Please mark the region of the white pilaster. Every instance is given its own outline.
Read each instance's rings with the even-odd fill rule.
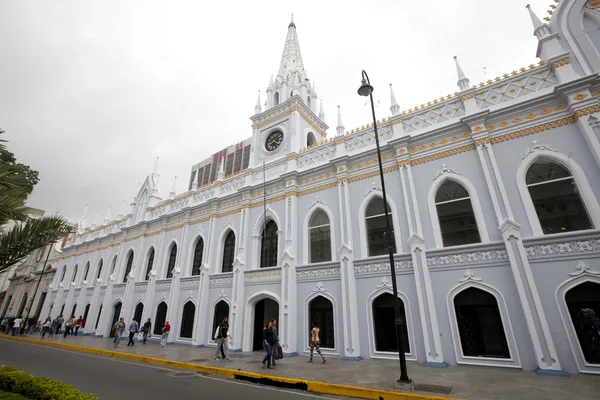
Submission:
[[[155,311],[154,302],[156,286],[157,272],[160,262],[162,242],[165,234],[163,230],[159,235],[157,245],[155,248],[155,252],[153,264],[146,290],[144,297],[145,298],[142,321],[147,321],[150,317],[152,324],[152,328],[154,331],[155,317]]]
[[[192,342],[193,346],[201,346],[205,344],[205,340],[207,336],[207,328],[212,330],[209,317],[211,313],[209,301],[210,265],[215,263],[216,257],[216,253],[219,251],[216,247],[215,240],[216,220],[214,217],[210,219],[209,227],[208,238],[205,248],[209,250],[203,254],[203,264],[200,273],[200,277],[197,301],[199,311],[195,323],[195,327]]]
[[[179,334],[181,324],[179,320],[180,307],[179,303],[180,293],[180,287],[182,271],[182,265],[187,265],[187,258],[190,253],[187,249],[187,245],[186,238],[189,225],[186,223],[183,228],[182,238],[178,249],[179,257],[177,257],[176,264],[174,270],[173,277],[171,281],[171,287],[169,295],[169,305],[167,313],[167,321],[169,321],[171,326],[175,328],[169,332],[168,342],[174,342]]]

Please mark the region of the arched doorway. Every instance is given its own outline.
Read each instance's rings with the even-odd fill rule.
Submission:
[[[88,303],[85,308],[82,320],[82,328],[85,328],[86,322],[88,317],[89,311],[91,305],[92,304]]]
[[[195,315],[195,304],[191,301],[189,301],[184,304],[182,315],[182,319],[180,333],[180,338],[192,338],[193,330]]]
[[[254,307],[254,318],[253,341],[253,351],[258,351],[263,349],[263,329],[270,320],[279,318],[279,305],[275,300],[268,298],[257,301]]]
[[[399,352],[398,342],[396,336],[396,332],[394,306],[394,298],[392,294],[386,292],[379,295],[372,301],[373,325],[375,344],[375,350],[383,352]],[[408,335],[407,322],[404,302],[400,298],[400,314],[404,323],[401,326],[404,349],[404,353],[410,353],[410,344]]]
[[[333,304],[329,299],[319,295],[311,300],[308,305],[309,318],[308,322],[309,326],[308,325],[309,332],[312,328],[312,324],[316,322],[319,327],[319,335],[320,343],[322,348],[335,349],[334,321]],[[308,338],[310,346],[310,334]]]
[[[94,329],[97,330],[98,328],[99,323],[101,315],[102,315],[102,303],[99,308],[99,309],[98,313],[97,318]]]
[[[141,321],[143,313],[144,305],[142,302],[139,302],[136,306],[133,319],[138,322],[138,323],[141,327],[142,324],[142,321]]]
[[[470,287],[457,294],[454,299],[454,305],[463,355],[473,357],[510,358],[510,354],[501,317],[496,299],[491,293],[474,287]]]
[[[64,311],[65,305],[64,303],[61,307],[61,309],[59,315],[59,316],[63,316],[64,318]]]
[[[565,299],[574,328],[577,335],[578,342],[584,356],[586,363],[593,364],[600,364],[600,347],[593,343],[593,337],[598,334],[593,330],[598,328],[594,326],[592,320],[595,315],[597,319],[600,315],[600,284],[593,282],[584,282],[570,289],[565,295]]]
[[[28,295],[26,292],[23,296],[22,300],[17,313],[16,315],[18,318],[22,318],[23,317],[23,313],[26,303],[27,303]]]
[[[216,332],[217,326],[222,322],[224,318],[229,316],[229,305],[226,301],[222,300],[215,305],[213,320],[212,329],[210,334],[212,339],[214,339],[214,332]]]
[[[154,327],[154,331],[153,333],[157,335],[161,335],[162,333],[162,329],[166,321],[167,312],[168,308],[166,303],[163,301],[158,305],[157,310]]]
[[[74,304],[70,315],[69,317],[71,318],[76,316],[77,304]]]
[[[109,337],[111,337],[111,338],[115,336],[115,325],[119,319],[121,312],[122,304],[121,302],[117,302],[113,307],[113,316],[110,328],[110,333]]]

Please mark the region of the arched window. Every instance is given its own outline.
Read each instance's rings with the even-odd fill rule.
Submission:
[[[261,268],[277,266],[278,238],[278,229],[277,225],[273,220],[269,220],[266,225],[263,229],[262,238],[261,249]]]
[[[154,247],[152,247],[149,256],[146,271],[145,277],[145,281],[148,281],[150,278],[151,272],[152,270],[155,253],[155,251]]]
[[[74,283],[75,282],[78,270],[78,264],[76,264],[74,268],[74,271],[72,277],[72,283]]]
[[[65,265],[62,270],[61,275],[60,282],[58,283],[62,283],[64,280],[66,273],[67,266]]]
[[[83,281],[87,281],[87,279],[89,271],[90,265],[89,261],[88,261],[85,266],[84,271]]]
[[[316,139],[313,133],[311,132],[310,131],[307,135],[307,147],[309,147],[315,144],[316,144]]]
[[[335,348],[334,329],[334,324],[333,305],[331,301],[322,296],[317,296],[309,302],[309,332],[312,328],[312,324],[317,323],[320,331],[319,334],[319,338],[321,343],[321,347],[326,348],[333,349]],[[310,334],[309,336],[309,343],[310,341]]]
[[[202,264],[204,246],[204,242],[202,238],[199,238],[196,244],[194,251],[194,255],[192,269],[192,276],[200,275]]]
[[[532,164],[529,168],[526,175],[526,184],[538,217],[543,233],[548,234],[590,229],[594,228],[587,211],[582,201],[575,181],[571,173],[564,167],[550,160],[540,159]]]
[[[222,271],[223,273],[228,272],[233,272],[233,266],[235,255],[235,236],[234,232],[230,230],[226,237],[224,244],[223,254]]]
[[[385,352],[399,352],[398,342],[396,336],[396,332],[394,306],[394,298],[392,294],[386,292],[379,295],[372,301],[373,325],[375,344],[375,350]],[[399,298],[400,304],[400,316],[404,322],[401,327],[404,349],[405,353],[410,353],[410,346],[408,334],[405,306],[403,301]]]
[[[185,303],[183,308],[182,319],[180,333],[180,338],[192,338],[194,322],[195,314],[195,305],[191,300]]]
[[[510,354],[498,305],[495,297],[490,293],[474,287],[470,287],[457,294],[454,299],[454,305],[463,355],[473,357],[510,358]]]
[[[82,328],[86,328],[85,327],[87,320],[91,304],[89,303],[88,303],[85,308],[82,320]]]
[[[310,218],[308,230],[309,242],[309,263],[326,262],[331,260],[331,227],[328,215],[323,210],[317,209]]]
[[[481,242],[477,224],[470,197],[468,191],[460,184],[453,180],[447,180],[441,184],[436,193],[435,200],[441,234],[444,247],[477,243]]]
[[[168,308],[166,303],[163,301],[158,305],[157,310],[154,327],[154,331],[153,333],[157,335],[161,335],[162,333],[162,329],[166,321],[167,312]]]
[[[170,253],[168,265],[167,274],[166,279],[171,278],[173,277],[173,273],[175,266],[176,259],[177,253],[177,245],[173,243]]]
[[[135,308],[134,315],[133,319],[138,322],[138,324],[142,325],[142,321],[141,320],[143,316],[143,314],[144,304],[140,301],[136,306]]]
[[[112,276],[114,274],[116,267],[117,260],[117,256],[115,255],[114,259],[113,257],[112,267],[111,265],[110,275]]]
[[[97,330],[98,328],[99,323],[102,312],[102,304],[101,304],[98,311],[97,318],[95,325],[94,330]]]
[[[365,219],[367,240],[368,256],[374,256],[388,254],[388,241],[386,231],[385,211],[383,199],[380,197],[374,197],[370,202],[365,213]],[[396,248],[393,227],[393,218],[389,206],[387,207],[390,226],[391,229],[392,249],[395,254]]]
[[[126,266],[126,268],[123,279],[123,283],[125,283],[128,281],[129,275],[131,271],[134,257],[134,252],[132,251],[130,251]]]
[[[594,317],[600,316],[600,284],[588,281],[580,284],[570,289],[565,295],[565,299],[572,323],[576,333],[577,339],[585,360],[589,364],[600,365],[600,352],[598,348],[597,336],[594,336],[594,330],[599,329],[594,324]]]
[[[274,94],[273,101],[273,105],[275,106],[279,105],[280,98],[279,93],[277,90]]]
[[[98,268],[97,271],[96,279],[100,279],[101,277],[103,265],[103,260],[102,258],[99,262]]]
[[[312,104],[310,95],[308,95],[307,98],[307,105],[309,109],[312,109]]]

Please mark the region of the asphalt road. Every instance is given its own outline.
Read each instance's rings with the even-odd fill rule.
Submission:
[[[194,375],[177,377],[176,372],[189,374],[193,372],[92,355],[26,343],[0,339],[0,363],[28,372],[33,375],[59,380],[67,383],[85,393],[92,393],[100,399],[118,400],[123,399],[184,399],[208,396],[221,399],[304,400],[313,398],[325,399],[325,396],[313,395],[306,392],[285,390],[210,376]]]

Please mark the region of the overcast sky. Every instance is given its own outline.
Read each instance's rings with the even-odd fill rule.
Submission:
[[[393,83],[397,99],[403,110],[456,91],[456,74],[452,57],[456,53],[472,85],[538,61],[535,55],[537,43],[523,0],[463,0],[281,1],[157,1],[5,0],[0,2],[0,125],[17,159],[40,172],[40,181],[28,203],[51,213],[58,211],[73,220],[81,218],[85,205],[89,203],[88,224],[99,211],[101,223],[110,204],[113,219],[124,199],[128,208],[141,183],[152,169],[156,157],[160,156],[161,194],[166,199],[177,174],[177,193],[187,190],[191,166],[223,148],[251,136],[250,117],[253,113],[258,90],[264,95],[271,74],[277,74],[290,16],[293,12],[304,64],[323,102],[330,135],[335,135],[337,105],[341,106],[346,131],[370,122],[370,112],[363,98],[356,95],[361,69],[367,70],[375,90],[378,118],[390,116],[389,83]],[[552,0],[528,0],[542,19]]]

